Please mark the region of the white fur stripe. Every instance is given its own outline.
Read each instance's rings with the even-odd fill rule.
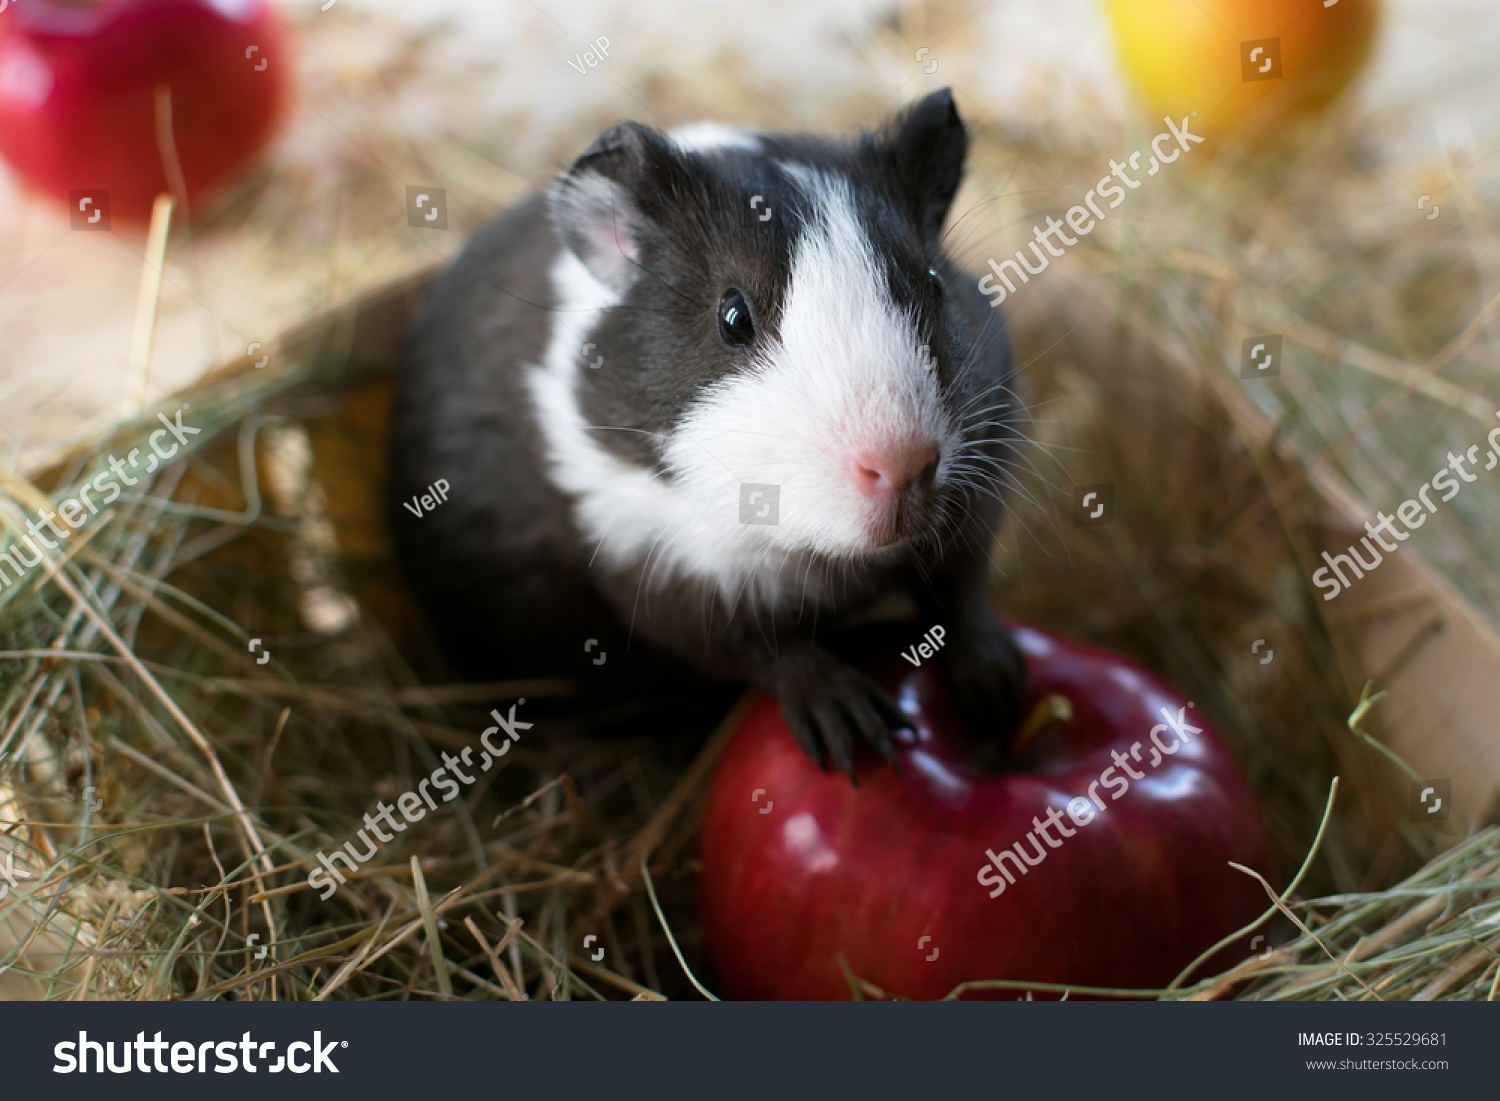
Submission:
[[[778,544],[833,556],[857,556],[870,551],[871,506],[850,477],[850,458],[861,450],[927,439],[951,455],[951,433],[935,376],[923,368],[914,324],[890,299],[844,180],[800,165],[783,166],[815,203],[817,212],[798,240],[777,343],[764,349],[751,370],[725,378],[692,407],[668,445],[667,456],[681,483],[701,495],[704,508],[717,508],[737,490],[731,478],[781,486]]]
[[[652,583],[660,586],[684,574],[712,581],[734,601],[750,584],[752,599],[770,602],[777,588],[776,575],[789,555],[773,551],[771,527],[741,525],[738,521],[738,484],[740,480],[725,472],[732,508],[703,509],[701,492],[663,482],[649,471],[623,460],[600,446],[580,409],[577,392],[582,356],[581,350],[604,313],[619,300],[570,252],[562,251],[550,270],[558,303],[544,363],[529,367],[527,377],[555,486],[572,497],[574,521],[599,558],[614,567],[627,568],[653,557]],[[601,370],[611,370],[607,355]]]
[[[753,131],[709,121],[683,125],[670,132],[669,137],[680,148],[695,152],[709,151],[715,149],[732,148],[758,152],[762,149],[759,137]]]

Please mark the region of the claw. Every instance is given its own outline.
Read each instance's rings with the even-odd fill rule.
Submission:
[[[820,720],[824,743],[836,767],[853,778],[854,771],[853,738],[837,707],[829,703],[823,703],[814,709]]]
[[[826,773],[827,766],[821,744],[808,719],[805,715],[795,712],[785,713],[786,719],[796,741],[806,754]]]
[[[911,729],[911,722],[889,697],[863,675],[825,655],[797,665],[794,674],[778,686],[784,714],[798,744],[827,773],[831,763],[855,782],[855,743],[862,740],[872,746],[881,757],[899,770],[900,765],[892,729]]]
[[[894,722],[890,713],[896,710],[889,700],[883,698],[883,693],[876,692],[870,695],[855,697],[845,704],[851,719],[883,759],[900,771],[900,764],[894,740],[891,735],[892,730],[902,728],[906,723],[905,717],[901,716]]]

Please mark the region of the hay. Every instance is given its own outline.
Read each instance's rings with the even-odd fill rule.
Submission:
[[[452,684],[393,577],[380,522],[387,378],[420,278],[370,290],[282,337],[268,371],[239,360],[180,395],[86,440],[59,463],[2,481],[6,531],[147,439],[155,410],[191,406],[185,421],[204,430],[190,456],[152,473],[0,599],[0,825],[26,878],[0,904],[0,997],[155,999],[653,998],[699,996],[680,962],[705,979],[694,909],[693,807],[735,713],[642,699],[603,710],[574,698],[567,682]],[[1374,744],[1396,744],[1422,724],[1414,696],[1394,696],[1350,724],[1364,679],[1416,678],[1427,636],[1415,634],[1382,670],[1367,669],[1350,624],[1329,617],[1306,581],[1316,519],[1336,487],[1355,501],[1399,501],[1430,475],[1454,437],[1478,436],[1498,351],[1486,325],[1495,312],[1477,260],[1495,233],[1482,213],[1495,181],[1474,171],[1439,195],[1448,223],[1398,220],[1389,176],[1336,126],[1259,157],[1225,149],[1152,182],[1124,213],[1009,302],[1037,443],[1011,525],[996,550],[999,607],[1133,654],[1188,691],[1234,746],[1265,805],[1283,886],[1306,861],[1307,877],[1264,932],[1273,954],[1161,996],[1177,998],[1493,998],[1500,955],[1500,838],[1478,813],[1431,827],[1406,821],[1406,773]],[[1030,236],[1030,224],[1075,202],[1138,135],[1120,135],[1118,149],[1052,147],[982,121],[954,235],[974,271]],[[489,713],[519,700],[531,729],[461,798],[385,845],[325,903],[304,881],[315,861],[365,828],[363,816],[415,789],[445,753],[478,752]],[[1500,486],[1478,483],[1437,519],[1420,552],[1475,609],[1500,607],[1500,578],[1491,565]],[[1242,336],[1279,331],[1288,342],[1282,378],[1249,391],[1236,377]],[[1072,484],[1117,483],[1121,520],[1107,529],[1074,529],[1066,521]],[[454,190],[478,209],[517,185],[483,168],[484,183]],[[666,119],[716,112],[655,90],[648,108]],[[1273,640],[1275,665],[1249,656],[1261,638]],[[731,101],[741,92],[726,75],[716,87]]]
[[[352,312],[323,317],[279,344],[288,366],[273,378],[250,367],[209,378],[190,394],[185,422],[215,441],[142,480],[82,533],[89,541],[48,578],[44,566],[6,590],[0,608],[4,719],[0,733],[0,817],[28,879],[0,908],[0,982],[8,996],[71,998],[300,998],[657,996],[681,988],[680,971],[664,972],[667,941],[640,891],[640,855],[658,853],[655,888],[676,912],[690,912],[688,795],[704,781],[712,749],[689,762],[716,717],[649,699],[597,713],[553,706],[572,686],[562,681],[440,685],[418,673],[433,669],[380,538],[380,469],[389,359],[408,293],[401,287],[368,300],[358,337]],[[533,729],[463,798],[372,858],[325,904],[304,881],[318,850],[330,852],[365,826],[363,816],[417,786],[445,752],[479,751],[490,708],[520,699]],[[91,454],[37,476],[42,484],[76,486],[145,443],[154,419],[123,424]],[[11,532],[46,499],[29,481],[6,479]],[[589,930],[609,953],[602,967],[584,947]],[[377,363],[360,358],[361,339],[386,357]],[[655,737],[670,710],[678,728]]]
[[[1301,919],[1310,928],[1291,942],[1232,971],[1198,995],[1205,998],[1247,982],[1237,997],[1248,1000],[1495,1000],[1500,945],[1500,831],[1492,827],[1466,839],[1393,888],[1381,892],[1329,896],[1307,902]]]

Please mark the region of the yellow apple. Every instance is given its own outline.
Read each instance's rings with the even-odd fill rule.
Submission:
[[[1196,129],[1215,136],[1270,130],[1290,116],[1305,116],[1329,104],[1348,86],[1370,54],[1378,19],[1377,0],[1105,0],[1123,68],[1153,112],[1182,116],[1197,112]]]

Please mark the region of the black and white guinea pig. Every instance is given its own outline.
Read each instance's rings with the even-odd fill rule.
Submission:
[[[938,654],[971,729],[1006,736],[1017,727],[1027,676],[1017,645],[985,605],[988,554],[1002,510],[1002,478],[1019,437],[1009,344],[1001,318],[942,250],[943,224],[962,178],[969,137],[948,89],[921,99],[879,131],[843,141],[698,124],[668,134],[628,121],[605,131],[552,186],[482,229],[437,285],[410,335],[393,410],[391,515],[401,561],[452,661],[471,676],[575,672],[613,660],[623,673],[645,647],[716,678],[748,681],[777,695],[794,735],[813,758],[851,772],[857,738],[893,759],[892,730],[909,724],[886,694],[819,643],[819,632],[904,589],[943,636]]]

